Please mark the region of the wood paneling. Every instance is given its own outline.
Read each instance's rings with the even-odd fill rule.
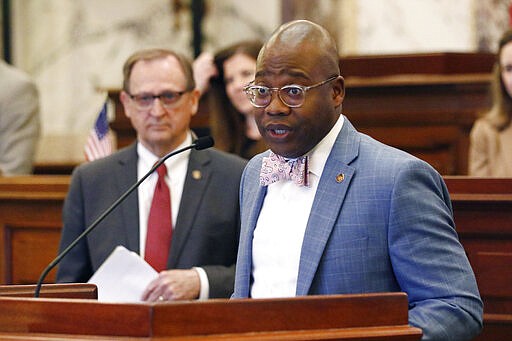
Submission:
[[[342,74],[346,80],[346,93],[343,110],[356,128],[382,142],[399,148],[419,157],[430,163],[443,175],[467,175],[467,158],[469,143],[469,132],[478,113],[485,111],[490,107],[491,102],[488,89],[494,57],[491,53],[434,53],[425,54],[374,56],[347,56],[340,59]],[[122,106],[119,101],[119,90],[111,89],[108,94],[115,104],[116,110],[115,120],[110,124],[117,134],[119,146],[125,146],[134,140],[135,134],[128,119],[124,115]],[[192,128],[199,132],[208,131],[208,109],[206,103],[202,103],[199,112],[193,119]]]
[[[2,244],[0,251],[0,284],[32,284],[36,282],[40,273],[57,254],[58,246],[62,224],[61,217],[62,206],[69,184],[69,176],[24,176],[20,177],[0,177],[0,240]],[[52,271],[47,278],[46,282],[53,282],[55,277],[55,271]]]
[[[484,330],[477,340],[509,340],[512,332],[512,179],[461,177],[445,177],[452,201],[456,226],[460,240],[464,247],[473,268],[484,304]]]
[[[440,75],[484,73],[490,72],[495,59],[495,55],[491,53],[417,53],[419,54],[381,55],[355,56],[342,56],[340,59],[340,66],[342,75],[349,77],[376,77],[392,75],[425,74]]]
[[[81,283],[62,283],[60,284],[43,284],[40,289],[40,293],[39,297],[44,298],[55,298],[78,299],[98,299],[98,289],[95,284]],[[0,297],[34,297],[35,295],[36,285],[0,285]]]
[[[428,162],[443,175],[462,175],[467,174],[469,134],[478,113],[483,112],[491,105],[488,93],[490,74],[461,75],[421,75],[391,76],[376,78],[347,79],[346,98],[344,102],[344,112],[358,130],[367,134],[382,142],[406,151]]]

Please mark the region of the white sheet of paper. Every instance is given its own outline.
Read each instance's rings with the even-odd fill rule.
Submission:
[[[151,281],[158,276],[158,273],[136,253],[128,250],[122,246],[117,246],[111,254],[94,274],[88,282],[98,285],[98,301],[109,302],[141,302],[141,297],[144,290]]]

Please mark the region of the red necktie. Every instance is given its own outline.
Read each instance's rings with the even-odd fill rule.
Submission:
[[[154,268],[159,272],[166,269],[171,240],[172,230],[171,210],[170,201],[170,192],[165,180],[165,176],[167,172],[165,164],[162,164],[157,170],[159,178],[156,185],[152,202],[149,214],[145,250],[145,260]]]

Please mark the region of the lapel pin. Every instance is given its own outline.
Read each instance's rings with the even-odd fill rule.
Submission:
[[[192,173],[192,178],[196,180],[200,180],[202,178],[202,174],[201,171],[197,170],[193,170]]]
[[[341,173],[336,176],[336,181],[337,183],[341,183],[344,180],[345,176],[343,173]]]

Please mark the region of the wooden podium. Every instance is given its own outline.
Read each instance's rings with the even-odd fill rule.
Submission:
[[[47,340],[99,340],[103,339],[116,340],[260,340],[419,340],[422,334],[421,330],[408,325],[408,304],[406,293],[386,293],[357,295],[311,296],[277,299],[247,299],[231,300],[219,299],[204,301],[120,304],[98,302],[93,299],[64,299],[13,297],[13,290],[4,285],[0,290],[0,339]],[[34,286],[17,286],[18,292],[24,295],[28,292],[33,292]],[[45,284],[40,294],[59,291],[59,285],[52,285],[50,291]],[[77,285],[85,297],[90,297],[91,291]],[[69,298],[70,285],[64,285],[62,290]]]

